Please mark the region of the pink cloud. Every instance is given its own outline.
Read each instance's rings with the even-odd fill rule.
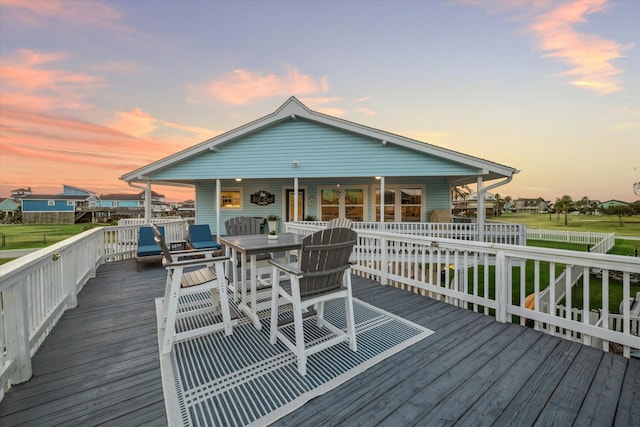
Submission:
[[[48,111],[64,109],[87,109],[93,107],[85,101],[86,95],[91,89],[102,86],[104,81],[99,77],[80,72],[76,72],[50,67],[51,63],[67,60],[68,56],[63,53],[48,53],[24,49],[19,51],[13,56],[0,58],[0,79],[3,94],[0,98],[0,105],[13,108],[31,111]]]
[[[312,77],[302,73],[297,68],[290,68],[286,75],[280,76],[273,74],[264,74],[238,69],[226,74],[208,85],[209,93],[222,102],[237,105],[245,105],[255,101],[277,96],[303,95],[317,93],[328,90],[328,82],[324,77],[317,81]]]
[[[545,53],[542,57],[555,59],[569,66],[568,70],[559,75],[564,76],[572,76],[570,84],[602,95],[622,90],[622,83],[619,75],[625,71],[615,65],[614,61],[623,57],[623,52],[633,46],[624,46],[617,42],[586,32],[577,31],[576,27],[579,23],[583,28],[587,28],[587,15],[606,12],[609,6],[608,0],[550,1],[546,0],[533,2],[522,0],[495,2],[472,0],[463,0],[462,2],[483,8],[490,13],[509,13],[519,21],[530,22],[525,28],[536,38],[535,47]]]
[[[560,3],[552,10],[539,16],[533,24],[529,27],[538,40],[537,49],[549,52],[543,56],[557,59],[573,67],[561,75],[575,76],[571,84],[602,94],[616,92],[622,89],[620,80],[616,76],[624,71],[613,65],[613,61],[622,57],[622,52],[630,47],[623,46],[612,40],[607,40],[595,35],[579,32],[574,28],[575,24],[587,22],[586,15],[606,11],[606,0],[595,0],[564,3]]]
[[[117,9],[103,2],[89,1],[49,0],[0,0],[0,6],[4,9],[3,13],[7,14],[10,19],[6,21],[18,25],[25,25],[41,27],[58,26],[61,22],[66,26],[98,28],[110,30],[117,34],[130,36],[137,31],[120,23],[124,17]]]
[[[130,119],[122,129],[57,116],[1,108],[2,125],[0,132],[0,194],[5,197],[11,189],[29,185],[33,187],[43,185],[55,188],[52,192],[59,192],[61,184],[69,184],[104,192],[122,192],[126,186],[117,178],[123,174],[176,152],[201,141],[200,137],[206,130],[201,128],[169,122],[157,119],[139,109],[121,113],[115,117]],[[170,127],[185,134],[180,137],[150,137],[143,132],[151,129],[150,123],[158,129]],[[192,192],[180,189],[166,191],[177,200],[192,197]],[[179,196],[188,192],[189,196]]]

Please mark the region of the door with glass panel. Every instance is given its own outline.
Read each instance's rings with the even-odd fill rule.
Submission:
[[[335,218],[342,217],[359,222],[364,221],[365,193],[364,188],[334,187],[326,188],[320,190],[319,216],[321,221],[328,221]]]
[[[419,187],[403,186],[390,186],[389,188],[385,187],[384,204],[384,222],[422,222],[423,189]],[[376,209],[376,221],[380,221],[380,189],[375,189]]]
[[[295,207],[295,199],[294,201],[295,191],[292,189],[286,189],[286,221],[294,221]],[[305,190],[298,190],[298,203],[297,207],[298,211],[298,220],[300,221],[304,220],[304,210]]]

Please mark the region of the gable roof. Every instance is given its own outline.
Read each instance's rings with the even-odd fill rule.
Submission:
[[[426,143],[331,116],[311,110],[296,98],[292,96],[281,106],[277,110],[270,114],[188,148],[121,176],[120,179],[128,182],[135,181],[146,181],[150,180],[149,176],[171,166],[209,151],[216,152],[223,145],[283,121],[293,119],[298,117],[360,135],[380,140],[383,145],[391,144],[406,148],[417,152],[455,162],[475,169],[488,180],[506,177],[510,177],[520,171],[507,166]],[[467,182],[476,182],[474,177]]]

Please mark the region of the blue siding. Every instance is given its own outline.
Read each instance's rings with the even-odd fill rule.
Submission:
[[[476,174],[471,167],[390,144],[383,146],[380,140],[367,137],[302,119],[287,120],[219,147],[219,152],[205,152],[151,175],[153,180],[189,179],[193,180],[247,178],[282,178],[295,176],[306,178],[332,176],[355,177],[382,175],[387,177],[398,176],[446,176]],[[295,158],[301,165],[293,169],[292,162]]]
[[[84,190],[67,186],[63,186],[63,195],[84,196],[89,196],[92,194],[88,191]]]
[[[60,200],[56,199],[54,206],[49,206],[48,200],[28,200],[26,199],[22,201],[22,212],[75,212],[75,206],[67,206],[67,200]]]
[[[285,189],[293,189],[293,179],[279,179],[275,180],[245,180],[238,182],[227,180],[222,182],[222,190],[235,189],[242,189],[242,209],[221,209],[221,234],[226,234],[224,228],[224,221],[234,216],[247,216],[266,217],[272,214],[279,216],[283,221],[286,216]],[[363,187],[365,191],[365,212],[366,220],[371,221],[375,220],[375,188],[379,187],[379,182],[373,178],[323,178],[299,179],[299,188],[305,190],[305,215],[312,215],[319,218],[319,202],[320,198],[319,189],[323,187],[334,187],[339,183],[341,188],[354,187]],[[424,188],[422,207],[425,221],[428,221],[431,209],[450,209],[450,189],[447,178],[401,177],[386,179],[386,185],[417,185]],[[216,235],[216,222],[215,181],[199,182],[196,188],[196,223],[208,223],[212,231]],[[259,190],[265,190],[275,195],[275,203],[265,206],[258,206],[250,202],[250,195]],[[308,201],[311,195],[317,200],[315,206],[309,206]]]

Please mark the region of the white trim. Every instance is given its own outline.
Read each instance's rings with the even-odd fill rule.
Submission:
[[[148,175],[154,173],[171,165],[204,152],[209,152],[213,154],[224,149],[224,144],[234,141],[233,140],[284,120],[292,120],[292,117],[299,117],[319,123],[376,139],[382,141],[386,141],[384,145],[395,144],[413,150],[445,159],[478,169],[478,174],[482,173],[486,175],[486,180],[508,177],[519,172],[518,170],[496,163],[394,134],[310,110],[296,98],[292,96],[274,112],[268,115],[191,147],[121,176],[120,179],[128,182],[149,180]]]
[[[242,211],[244,207],[243,196],[243,187],[226,187],[222,184],[220,191],[220,199],[216,199],[216,202],[219,207],[221,211]],[[233,192],[235,191],[239,192],[239,199],[240,207],[225,207],[221,205],[222,193],[227,192]]]
[[[385,184],[385,191],[390,190],[394,190],[396,195],[394,202],[394,222],[407,222],[402,219],[402,215],[401,208],[402,210],[401,190],[404,189],[417,188],[421,190],[420,217],[420,221],[415,222],[426,222],[426,184],[416,184],[406,183],[404,184]],[[372,207],[372,221],[376,221],[375,217],[378,204],[376,203],[375,196],[376,192],[380,190],[380,185],[373,185],[371,189]],[[415,204],[409,204],[409,206],[415,206]],[[390,206],[385,204],[385,207]]]

